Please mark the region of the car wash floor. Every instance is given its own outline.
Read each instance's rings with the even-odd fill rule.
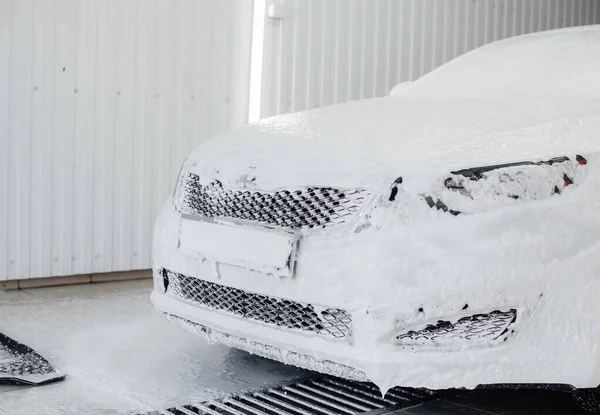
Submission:
[[[286,403],[299,393],[308,394],[308,398],[301,396],[296,400],[313,399],[316,405],[333,393],[341,407],[347,409],[345,402],[357,408],[365,407],[359,400],[372,403],[366,408],[377,407],[366,391],[352,391],[352,385],[335,385],[336,379],[320,379],[318,375],[217,345],[212,345],[169,324],[153,310],[149,300],[151,280],[133,281],[45,288],[17,291],[0,292],[0,331],[30,346],[68,376],[65,381],[37,387],[0,386],[0,414],[139,414],[174,408],[164,413],[200,413],[197,407],[184,405],[193,402],[212,401],[215,405],[228,406],[228,402],[235,404],[231,412],[222,411],[217,413],[248,413],[240,410],[245,406],[256,409],[251,397],[244,398],[244,390],[265,390],[265,405],[269,406],[269,395],[277,402],[283,393]],[[407,404],[392,413],[405,415],[462,414],[489,415],[580,414],[567,394],[540,390],[525,391],[485,390],[471,392],[411,395],[410,391],[399,390],[398,395],[411,397]],[[234,402],[226,396],[242,396]],[[381,407],[370,412],[382,413]],[[303,413],[312,413],[304,406]]]

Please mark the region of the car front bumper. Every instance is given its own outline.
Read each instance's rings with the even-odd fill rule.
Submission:
[[[374,242],[367,237],[358,243],[363,243],[362,256],[349,258],[342,238],[315,238],[302,246],[295,277],[288,279],[213,262],[194,259],[181,254],[177,248],[181,219],[168,200],[164,206],[155,231],[155,288],[151,296],[155,307],[171,321],[188,330],[214,341],[297,366],[355,380],[371,380],[383,388],[401,386],[440,389],[459,387],[473,388],[483,384],[568,384],[577,387],[596,387],[599,381],[595,340],[599,338],[593,310],[583,313],[581,309],[564,304],[567,298],[577,298],[584,304],[595,304],[599,294],[598,283],[587,283],[585,272],[567,279],[559,278],[568,272],[568,261],[538,269],[526,279],[521,275],[498,279],[486,271],[485,262],[490,259],[476,253],[463,261],[462,270],[473,277],[454,280],[442,277],[449,264],[428,263],[426,271],[437,278],[405,279],[393,277],[394,272],[406,272],[411,270],[378,270],[379,280],[355,277],[372,271],[372,264],[383,263],[381,249],[367,249]],[[249,292],[289,300],[346,310],[352,317],[352,334],[340,339],[299,330],[291,330],[190,303],[165,290],[162,269]],[[518,316],[509,333],[498,340],[471,345],[467,341],[437,346],[425,345],[401,346],[394,340],[398,334],[426,327],[440,320],[451,321],[483,313],[516,309]],[[330,254],[325,261],[311,261],[311,254],[324,251]],[[419,263],[417,250],[408,253],[412,263]],[[489,255],[506,255],[500,251]]]

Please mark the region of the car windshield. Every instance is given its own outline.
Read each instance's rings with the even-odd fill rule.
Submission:
[[[600,85],[597,81],[597,75],[600,71],[600,30],[596,27],[566,29],[521,36],[490,44],[459,57],[417,80],[407,91],[406,95],[427,96],[515,96],[539,98],[552,96],[594,98],[600,96]]]

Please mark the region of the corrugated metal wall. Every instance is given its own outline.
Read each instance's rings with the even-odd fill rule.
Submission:
[[[182,160],[191,149],[216,133],[245,122],[247,111],[252,3],[243,0],[0,0],[0,280],[150,268],[152,226],[157,210],[172,187]]]
[[[587,24],[600,23],[600,0],[266,0],[289,8],[289,17],[282,19],[267,19],[265,38],[262,107],[262,116],[301,110],[352,100],[386,95],[391,87],[402,81],[415,79],[443,63],[474,48],[501,38],[548,29]]]

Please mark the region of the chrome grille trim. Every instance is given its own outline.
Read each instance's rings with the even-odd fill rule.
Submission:
[[[310,304],[304,304],[293,301],[253,293],[239,289],[225,286],[166,270],[163,270],[164,275],[168,281],[167,292],[181,299],[196,305],[225,312],[256,321],[284,328],[309,332],[338,339],[343,339],[349,336],[352,323],[351,315],[344,310],[331,308],[320,310]]]
[[[182,176],[180,187],[179,206],[181,213],[200,216],[206,218],[240,220],[270,227],[297,230],[332,227],[346,223],[352,219],[365,202],[370,194],[367,190],[344,190],[322,187],[316,187],[293,190],[283,190],[271,193],[252,190],[226,190],[218,180],[202,186],[199,175],[188,173]]]

